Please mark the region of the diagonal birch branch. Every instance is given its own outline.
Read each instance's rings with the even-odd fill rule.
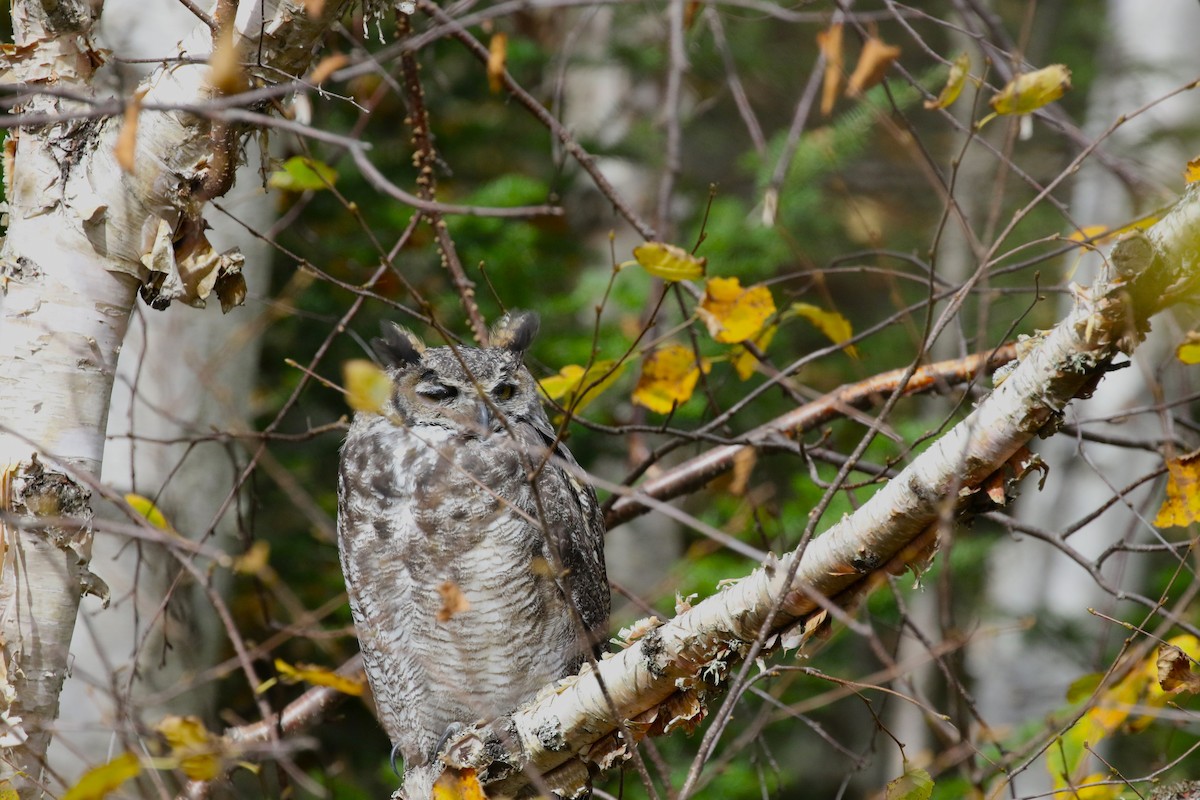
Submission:
[[[643,635],[623,651],[583,669],[581,674],[485,727],[465,733],[450,742],[442,759],[451,767],[478,769],[493,794],[510,795],[529,783],[528,773],[544,774],[551,785],[569,795],[586,776],[583,761],[605,768],[628,752],[618,729],[623,726],[637,736],[662,732],[700,719],[703,694],[719,687],[729,673],[730,663],[746,653],[768,619],[775,620],[766,645],[774,649],[800,646],[827,622],[826,603],[849,608],[886,574],[921,564],[931,556],[943,518],[977,508],[980,487],[1008,464],[1034,436],[1052,433],[1071,399],[1090,394],[1118,355],[1132,353],[1148,329],[1150,316],[1178,301],[1194,298],[1200,254],[1200,188],[1193,185],[1165,217],[1144,233],[1127,234],[1113,249],[1105,272],[1090,289],[1077,288],[1074,311],[1051,331],[1030,342],[1018,365],[980,405],[853,514],[837,523],[801,551],[789,552]]]

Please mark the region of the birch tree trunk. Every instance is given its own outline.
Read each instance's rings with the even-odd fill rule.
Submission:
[[[203,203],[226,190],[240,150],[233,126],[196,114],[217,95],[206,63],[219,25],[197,23],[185,47],[197,61],[161,67],[139,85],[140,115],[114,115],[95,94],[92,81],[104,55],[90,45],[101,6],[71,0],[53,5],[16,0],[13,9],[15,47],[7,59],[5,79],[30,89],[5,150],[9,227],[0,257],[0,279],[6,292],[0,314],[0,405],[7,413],[0,427],[0,465],[6,518],[0,556],[0,791],[15,789],[21,798],[38,795],[44,761],[68,664],[68,653],[82,592],[106,596],[106,587],[91,574],[91,489],[101,468],[106,422],[118,354],[137,291],[159,307],[173,301],[200,306],[215,292],[224,306],[239,303],[244,290],[239,253],[217,254],[204,236]],[[279,0],[224,5],[217,15],[243,49],[252,44],[266,70],[252,78],[264,82],[305,72],[319,37],[343,5],[329,6],[326,17],[309,17],[303,5]],[[115,146],[136,118],[136,144],[128,171],[118,163]]]
[[[208,214],[211,242],[222,251],[236,247],[246,258],[247,304],[225,316],[216,307],[199,311],[177,304],[160,312],[148,308],[134,314],[116,367],[101,480],[118,494],[132,492],[152,499],[179,534],[227,551],[234,537],[241,504],[223,502],[235,489],[243,458],[237,444],[203,439],[214,430],[248,431],[247,411],[256,379],[262,328],[256,288],[268,286],[271,246],[261,236],[277,217],[277,199],[264,188],[260,148],[250,145],[230,191],[220,201],[225,213]],[[215,685],[199,684],[191,677],[215,663],[222,641],[219,622],[202,588],[190,581],[174,586],[180,567],[168,549],[147,543],[132,548],[122,537],[100,534],[93,545],[93,571],[110,586],[114,601],[109,607],[85,597],[71,647],[72,669],[61,694],[61,713],[48,758],[55,777],[72,786],[84,770],[108,759],[131,711],[150,724],[167,713],[194,714],[214,725]],[[178,55],[179,45],[198,21],[182,4],[107,0],[99,26],[100,43],[124,61],[114,62],[113,88],[136,85],[152,71],[154,60]],[[102,518],[121,511],[101,506],[96,511]]]

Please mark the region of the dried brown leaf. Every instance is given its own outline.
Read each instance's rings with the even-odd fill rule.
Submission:
[[[855,68],[847,83],[846,93],[848,97],[855,98],[881,82],[893,63],[899,58],[901,51],[899,47],[887,44],[877,38],[872,37],[866,40]]]
[[[839,93],[844,66],[843,43],[843,27],[840,22],[817,34],[817,42],[825,60],[821,104],[821,112],[823,116],[830,116]]]
[[[1158,681],[1163,691],[1169,693],[1195,693],[1200,691],[1200,676],[1193,669],[1192,659],[1179,647],[1168,644],[1160,647],[1157,662]]]
[[[469,610],[471,606],[465,595],[457,584],[451,581],[445,581],[438,586],[437,590],[442,600],[442,605],[436,615],[437,621],[443,623],[447,622],[456,615]]]

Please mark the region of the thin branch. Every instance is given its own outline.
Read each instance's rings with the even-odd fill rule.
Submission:
[[[797,440],[805,433],[844,413],[843,409],[866,407],[897,390],[907,370],[902,368],[877,375],[862,381],[844,386],[756,428],[741,437],[745,444],[733,444],[715,448],[680,464],[638,487],[636,491],[617,500],[605,517],[610,529],[650,510],[642,503],[642,497],[665,501],[696,490],[733,468],[740,456],[747,451],[773,448],[780,437]],[[922,393],[973,380],[983,372],[992,371],[1009,362],[1015,357],[1015,345],[1007,344],[986,353],[939,362],[918,368],[902,387],[904,396]]]
[[[450,204],[427,200],[407,192],[388,179],[369,161],[362,147],[351,147],[350,151],[355,164],[369,184],[396,200],[431,215],[463,215],[496,218],[526,218],[542,216],[562,217],[564,211],[561,207],[548,205],[509,207],[487,207]]]
[[[639,216],[625,201],[598,168],[592,156],[576,141],[562,124],[505,71],[502,80],[507,91],[555,136],[592,179],[596,186],[622,216],[648,241],[658,239],[656,231]],[[433,2],[421,0],[418,7],[448,27],[452,36],[464,44],[476,58],[486,64],[489,57],[488,49]]]
[[[400,55],[400,67],[414,149],[414,162],[418,172],[417,181],[419,197],[426,201],[434,201],[437,186],[435,170],[437,159],[417,61],[413,51],[407,50]],[[475,298],[474,284],[466,275],[444,219],[437,213],[427,215],[434,230],[443,265],[449,273],[476,341],[483,347],[488,341],[488,330]],[[397,35],[404,39],[411,32],[411,22],[407,14],[398,14],[396,19]]]

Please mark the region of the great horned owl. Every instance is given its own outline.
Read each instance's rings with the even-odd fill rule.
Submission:
[[[588,650],[599,651],[611,605],[603,554],[603,521],[593,489],[563,468],[577,464],[548,421],[523,357],[538,328],[536,314],[508,314],[493,327],[490,348],[424,347],[413,333],[392,324],[371,344],[392,381],[391,396],[378,413],[357,413],[340,456],[338,525],[340,557],[368,677],[383,726],[405,761],[405,798],[427,800],[436,769],[431,765],[442,737],[455,726],[493,718],[518,706],[544,685],[577,671]]]

